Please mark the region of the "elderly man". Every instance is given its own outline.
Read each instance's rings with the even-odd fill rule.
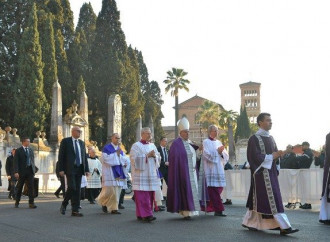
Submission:
[[[249,138],[247,152],[247,158],[250,165],[251,175],[251,185],[247,203],[248,210],[243,220],[242,226],[252,230],[279,229],[281,235],[291,234],[300,230],[296,229],[293,229],[284,211],[278,178],[279,173],[276,165],[278,158],[283,155],[283,151],[278,151],[274,138],[268,133],[272,126],[272,121],[269,113],[260,113],[257,118],[257,122],[259,129],[255,134]]]
[[[124,166],[126,166],[126,160],[125,155],[120,147],[120,137],[118,133],[114,133],[111,137],[111,143],[105,145],[102,151],[102,190],[98,198],[98,202],[102,207],[103,212],[107,213],[109,210],[113,214],[122,214],[118,211],[118,207],[120,195],[126,177],[124,173]]]
[[[174,140],[170,148],[169,155],[168,181],[167,202],[167,211],[180,214],[187,220],[191,219],[191,216],[198,215],[198,211],[200,206],[199,202],[198,193],[197,177],[195,169],[196,161],[196,155],[195,148],[189,142],[189,121],[184,116],[178,123],[178,128],[180,133],[180,137]]]
[[[160,156],[155,145],[149,142],[151,139],[151,131],[149,127],[146,127],[141,129],[141,140],[133,144],[130,153],[131,164],[132,168],[133,180],[133,187],[135,199],[136,209],[136,213],[137,219],[143,221],[150,222],[156,219],[153,215],[153,204],[155,197],[155,191],[160,190],[160,179],[157,170],[159,166],[160,160]]]
[[[224,165],[228,162],[229,158],[228,152],[226,151],[224,146],[222,145],[221,141],[217,140],[218,132],[218,128],[214,125],[210,125],[208,128],[208,133],[209,137],[203,141],[203,153],[202,157],[204,168],[204,175],[205,179],[204,182],[207,188],[207,190],[204,185],[204,189],[206,192],[205,196],[201,196],[202,204],[202,210],[205,210],[205,201],[207,206],[206,211],[208,212],[214,212],[214,216],[227,216],[223,213],[224,209],[223,204],[221,200],[221,193],[226,184]]]
[[[67,189],[59,212],[63,215],[65,214],[66,210],[69,200],[71,200],[72,210],[72,216],[81,217],[84,215],[78,211],[80,200],[81,184],[82,176],[84,175],[88,176],[89,172],[88,163],[86,159],[86,152],[85,143],[79,139],[82,131],[77,125],[71,129],[71,137],[64,138],[61,142],[59,152],[58,158],[59,166],[59,175],[62,176],[66,175]]]
[[[88,160],[89,171],[91,175],[87,178],[87,195],[88,199],[91,204],[95,204],[95,198],[99,195],[101,187],[101,183],[102,165],[100,161],[96,155],[95,149],[91,147],[91,148],[88,149],[89,156],[87,160]]]
[[[323,179],[322,196],[321,201],[321,205],[319,217],[319,222],[325,224],[330,225],[330,133],[326,135],[325,155],[324,170]]]

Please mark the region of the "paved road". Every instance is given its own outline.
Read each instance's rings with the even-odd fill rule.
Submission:
[[[280,236],[278,231],[255,232],[247,230],[241,227],[242,217],[246,211],[243,201],[234,201],[235,205],[226,206],[227,217],[216,217],[203,214],[188,221],[183,220],[179,215],[165,212],[155,213],[157,220],[151,223],[143,223],[135,219],[135,206],[128,196],[125,202],[126,209],[121,210],[121,215],[102,214],[100,206],[90,204],[86,201],[82,201],[82,211],[84,218],[70,217],[70,211],[64,216],[59,213],[61,199],[56,199],[52,194],[42,195],[36,199],[37,209],[29,209],[26,198],[23,199],[18,209],[14,209],[14,202],[6,198],[5,194],[1,192],[0,199],[0,241],[106,241],[154,241],[181,241],[286,241],[329,241],[330,235],[330,227],[318,223],[318,205],[312,210],[307,211],[299,209],[286,211],[293,226],[302,230],[295,234],[287,236]]]

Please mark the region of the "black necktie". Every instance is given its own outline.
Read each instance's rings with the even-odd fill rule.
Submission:
[[[32,165],[30,163],[30,158],[28,148],[25,148],[26,158],[27,167],[28,166]]]
[[[166,148],[163,148],[164,156],[164,161],[167,162],[167,157]]]

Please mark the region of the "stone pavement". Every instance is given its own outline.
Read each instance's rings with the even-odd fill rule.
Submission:
[[[61,200],[50,194],[40,194],[36,201],[37,209],[29,209],[26,197],[22,199],[19,209],[14,208],[14,201],[7,199],[7,193],[1,192],[0,197],[0,241],[115,241],[172,241],[205,241],[300,241],[329,241],[330,235],[330,226],[323,225],[318,222],[318,205],[313,205],[313,210],[285,209],[292,226],[302,230],[295,234],[287,236],[280,236],[278,231],[253,232],[241,227],[242,218],[246,211],[243,201],[233,201],[234,205],[226,206],[227,217],[215,217],[211,214],[198,216],[189,221],[183,220],[179,215],[166,212],[155,213],[157,220],[151,223],[145,223],[135,220],[135,205],[128,195],[124,204],[127,209],[121,210],[121,215],[104,214],[98,204],[93,205],[83,200],[81,204],[84,217],[71,217],[71,212],[69,208],[66,215],[61,215],[59,211]]]

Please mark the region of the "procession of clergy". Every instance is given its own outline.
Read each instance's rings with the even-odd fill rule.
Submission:
[[[168,154],[167,202],[166,203],[168,212],[181,214],[185,220],[190,220],[194,216],[199,215],[199,211],[214,212],[214,216],[225,217],[223,204],[221,198],[221,193],[226,184],[224,165],[229,161],[229,156],[221,141],[217,140],[218,128],[214,124],[208,127],[208,136],[199,147],[191,143],[189,139],[189,122],[184,116],[178,123],[179,137],[173,141]],[[153,207],[162,200],[161,179],[162,175],[159,170],[162,155],[167,158],[167,154],[162,154],[151,141],[151,129],[147,127],[141,130],[141,140],[133,144],[129,157],[120,149],[119,134],[114,134],[111,138],[111,142],[103,147],[101,159],[102,167],[102,190],[97,200],[105,213],[119,214],[118,207],[120,195],[125,184],[129,166],[131,165],[132,180],[136,210],[136,218],[143,222],[150,222],[157,219],[153,215]],[[250,165],[251,175],[251,186],[247,202],[247,212],[243,219],[242,226],[250,230],[279,230],[281,235],[291,234],[300,230],[293,229],[284,211],[278,179],[278,160],[285,152],[278,151],[273,137],[269,134],[272,124],[270,113],[261,113],[257,119],[259,129],[256,134],[250,137],[248,144],[247,157]],[[326,179],[320,216],[320,221],[330,221],[329,190],[329,179]],[[321,214],[325,214],[325,218],[321,219]]]

